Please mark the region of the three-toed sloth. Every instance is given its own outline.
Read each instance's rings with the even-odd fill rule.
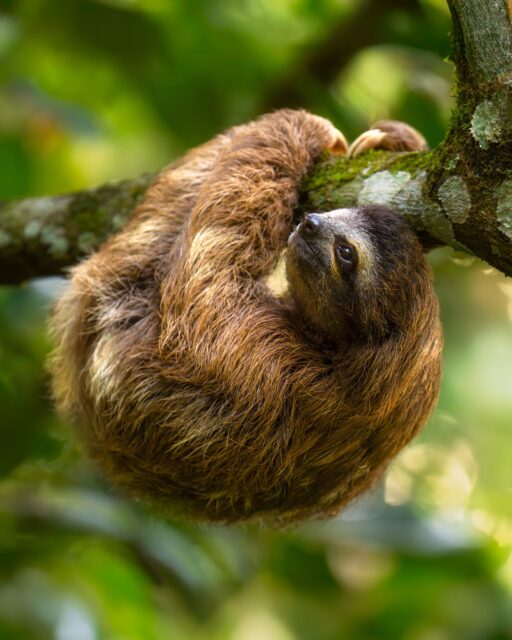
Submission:
[[[124,229],[73,270],[69,286],[55,308],[52,322],[57,344],[53,360],[54,392],[59,407],[78,424],[88,450],[114,482],[134,496],[149,498],[160,506],[196,519],[225,522],[259,520],[283,523],[332,514],[379,479],[390,461],[424,424],[436,402],[440,377],[441,332],[431,273],[416,236],[399,214],[377,205],[310,214],[292,231],[292,221],[302,178],[324,150],[346,151],[345,139],[328,121],[303,111],[282,110],[230,130],[194,150],[162,172]],[[372,146],[414,150],[424,143],[405,126],[384,123],[356,144],[356,151]],[[288,287],[284,295],[274,295],[265,281],[284,250]]]

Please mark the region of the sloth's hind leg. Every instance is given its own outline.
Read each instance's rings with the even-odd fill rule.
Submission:
[[[428,148],[426,141],[420,133],[408,124],[399,121],[389,120],[383,120],[377,122],[368,130],[359,136],[350,146],[348,155],[352,158],[371,149],[377,149],[398,152],[407,152],[422,151]]]

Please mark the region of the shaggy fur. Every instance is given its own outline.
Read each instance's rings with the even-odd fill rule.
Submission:
[[[114,482],[136,496],[151,498],[156,504],[201,520],[228,522],[253,519],[284,523],[315,516],[332,515],[380,478],[388,463],[425,423],[438,395],[441,342],[437,302],[433,291],[430,271],[415,235],[399,216],[379,207],[333,214],[332,225],[352,219],[364,239],[361,259],[373,268],[359,268],[346,280],[332,261],[316,282],[312,271],[301,280],[301,264],[290,238],[288,269],[291,292],[278,299],[264,283],[286,246],[301,179],[325,148],[344,149],[344,140],[329,122],[305,112],[284,110],[233,129],[198,148],[162,172],[125,228],[73,271],[69,287],[55,308],[52,323],[57,345],[53,360],[54,392],[59,408],[78,424],[88,450]],[[324,241],[320,254],[330,251]]]

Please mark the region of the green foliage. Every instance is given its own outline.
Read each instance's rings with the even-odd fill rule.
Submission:
[[[165,520],[116,494],[77,450],[68,426],[60,423],[52,411],[45,362],[49,348],[44,317],[60,283],[45,280],[17,289],[0,289],[0,638],[11,640],[291,640],[485,640],[512,638],[512,505],[510,499],[510,469],[512,397],[512,285],[484,266],[443,249],[432,254],[446,337],[443,389],[437,413],[424,433],[403,452],[377,490],[331,523],[309,524],[293,531],[267,532],[251,527],[215,528]],[[366,44],[347,53],[339,46],[340,66],[328,77],[312,63],[334,29],[342,28],[365,3],[354,0],[145,0],[13,0],[3,3],[0,18],[0,197],[59,192],[158,169],[191,146],[274,105],[276,88],[287,87],[289,99],[329,116],[353,138],[374,119],[391,116],[404,119],[419,127],[433,146],[442,138],[449,115],[451,68],[441,60],[449,53],[449,19],[444,0],[390,3],[375,43],[364,39],[375,1],[357,33],[345,34]]]

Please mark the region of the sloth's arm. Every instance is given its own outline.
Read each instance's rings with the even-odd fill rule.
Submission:
[[[153,269],[157,261],[162,257],[166,258],[189,219],[203,184],[214,168],[223,149],[229,144],[230,137],[229,132],[218,136],[206,143],[190,151],[184,156],[163,170],[157,177],[146,193],[142,203],[138,207],[124,228],[110,239],[102,248],[100,253],[102,262],[107,266],[106,256],[113,257],[116,262],[116,270],[108,269],[112,279],[119,281],[119,276],[126,273],[127,278],[146,269]]]
[[[293,210],[297,203],[300,183],[305,173],[325,149],[344,154],[348,146],[342,134],[327,120],[301,111],[282,110],[268,115],[250,124],[233,130],[230,144],[226,147],[201,190],[191,217],[187,245],[189,256],[194,263],[194,271],[204,266],[219,274],[226,269],[235,275],[261,276],[272,268],[285,244],[290,231]]]

